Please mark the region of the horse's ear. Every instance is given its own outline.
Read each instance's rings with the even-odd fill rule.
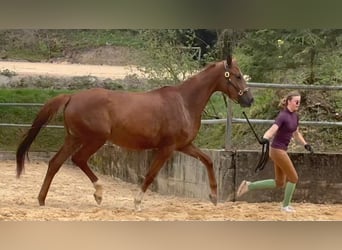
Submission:
[[[232,63],[232,57],[230,53],[227,55],[227,64],[229,68],[231,67]]]

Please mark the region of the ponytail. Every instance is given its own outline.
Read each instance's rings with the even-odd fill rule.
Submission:
[[[286,107],[287,103],[287,98],[285,97],[281,99],[278,105],[278,107],[284,109]]]

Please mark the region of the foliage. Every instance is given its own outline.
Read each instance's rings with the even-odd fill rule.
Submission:
[[[55,57],[62,56],[71,51],[109,45],[127,46],[140,51],[135,61],[148,76],[152,87],[178,83],[190,74],[194,73],[208,62],[216,61],[224,58],[228,50],[233,50],[233,56],[237,59],[243,74],[248,74],[253,82],[265,82],[307,84],[330,84],[339,85],[342,80],[342,73],[340,69],[342,64],[342,30],[334,29],[300,29],[296,30],[280,29],[239,30],[227,29],[207,30],[177,29],[166,29],[162,30],[0,30],[0,51],[1,58],[22,59],[34,61],[45,60]],[[342,121],[342,96],[341,92],[307,91],[302,91],[302,105],[300,111],[301,120],[319,120]],[[259,119],[273,119],[279,110],[277,106],[279,99],[289,90],[275,90],[253,89],[255,100],[254,105],[245,111],[249,117]],[[314,127],[302,126],[303,132],[307,139],[321,149],[337,150],[342,143],[340,128]],[[216,125],[214,126],[203,126],[195,142],[198,146],[209,148],[220,148],[224,147],[225,125]],[[260,148],[253,135],[246,124],[234,124],[233,129],[233,144],[241,148]],[[215,94],[210,100],[203,115],[203,119],[225,118],[227,106],[221,94]],[[77,90],[82,85],[86,89],[98,83],[87,77],[83,77],[74,80],[83,84],[76,84],[71,87]],[[233,104],[234,117],[242,118],[240,106]],[[126,86],[111,82],[101,87],[116,89]],[[38,84],[44,88],[51,85],[48,79],[39,79]],[[268,126],[256,125],[257,134],[262,135]],[[27,102],[40,99],[32,94],[27,94]],[[200,58],[195,50],[189,49],[200,45],[202,53]],[[1,139],[3,143],[11,138],[8,133],[1,130],[6,139]],[[9,110],[9,114],[19,115],[19,111]],[[1,114],[1,121],[5,116],[6,111]],[[12,101],[18,97],[14,93]],[[22,83],[24,88],[27,83]],[[7,100],[12,100],[8,95]],[[210,42],[206,40],[209,36]],[[45,89],[42,94],[46,94]]]
[[[273,82],[294,83],[317,84],[328,84],[340,82],[342,80],[339,66],[342,62],[341,56],[342,50],[342,30],[310,30],[306,29],[296,30],[271,30],[265,29],[263,30],[254,30],[246,32],[245,36],[240,42],[239,53],[243,54],[249,58],[248,64],[245,64],[245,71],[251,76],[253,81],[258,82]]]
[[[151,82],[159,86],[178,83],[186,78],[197,70],[198,70],[198,62],[193,59],[197,52],[197,49],[193,48],[195,34],[192,30],[172,30],[166,29],[164,30],[140,30],[139,34],[139,38],[141,41],[140,55],[136,62],[140,71],[142,71]],[[186,37],[184,42],[179,38]]]
[[[0,75],[3,75],[8,77],[12,77],[18,74],[15,74],[17,73],[8,69],[3,69],[5,70],[0,70]]]
[[[48,60],[58,57],[62,57],[71,51],[95,47],[112,45],[117,46],[127,46],[134,47],[139,46],[139,40],[135,39],[136,31],[134,30],[111,30],[69,29],[65,30],[61,29],[56,30],[34,29],[30,29],[28,30],[0,30],[0,47],[1,57],[22,60],[35,61],[33,62]]]

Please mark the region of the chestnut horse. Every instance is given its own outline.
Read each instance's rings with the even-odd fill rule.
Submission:
[[[139,192],[134,199],[135,208],[140,211],[140,205],[144,194],[164,164],[172,155],[173,151],[179,151],[200,160],[206,166],[211,191],[209,198],[213,204],[217,205],[217,184],[213,168],[213,161],[192,143],[200,129],[202,112],[212,94],[217,91],[225,93],[234,101],[245,107],[251,106],[253,97],[235,60],[229,55],[226,60],[211,64],[198,73],[179,84],[174,86],[168,86],[142,93],[136,93],[120,91],[114,91],[98,88],[85,90],[72,94],[63,94],[49,100],[41,109],[18,147],[16,154],[17,169],[17,177],[19,178],[24,168],[25,157],[28,153],[30,146],[40,131],[60,109],[64,109],[64,123],[66,134],[64,144],[49,162],[47,172],[38,197],[39,204],[43,207],[52,180],[64,162],[71,156],[71,160],[85,173],[93,184],[95,189],[94,197],[97,203],[101,204],[103,188],[97,177],[88,165],[88,160],[107,140],[121,147],[137,150],[155,149],[156,153]]]

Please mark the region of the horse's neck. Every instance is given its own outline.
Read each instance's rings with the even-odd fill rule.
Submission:
[[[216,83],[219,76],[220,71],[217,65],[213,65],[208,68],[187,80],[181,85],[179,87],[185,103],[189,109],[190,113],[200,117],[203,111],[211,96],[216,90]]]

